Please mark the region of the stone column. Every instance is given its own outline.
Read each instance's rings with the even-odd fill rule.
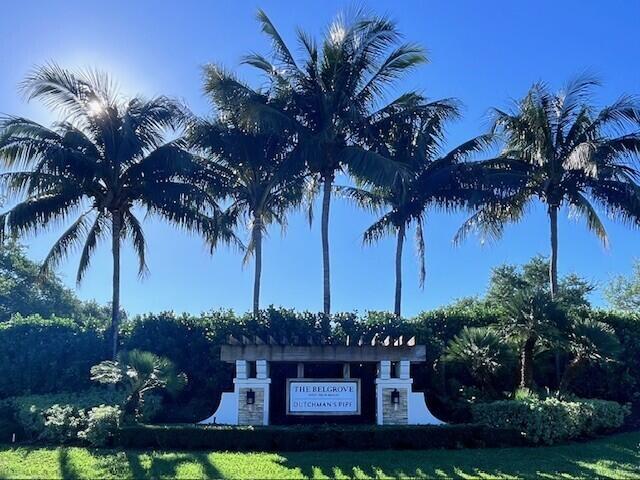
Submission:
[[[269,377],[268,365],[266,360],[256,360],[256,378],[247,378],[246,374],[247,370],[246,361],[236,361],[236,377],[234,380],[236,394],[237,392],[238,425],[269,425],[269,391],[271,380]],[[249,396],[253,396],[254,400],[253,404],[247,403]]]
[[[413,381],[410,377],[410,362],[405,360],[400,362],[399,371],[399,377],[395,378],[391,376],[391,362],[387,360],[379,362],[378,371],[378,376],[376,380],[376,420],[378,425],[405,425],[409,424],[409,397],[413,390],[411,390]],[[398,402],[394,403],[393,398],[397,392],[398,398]]]

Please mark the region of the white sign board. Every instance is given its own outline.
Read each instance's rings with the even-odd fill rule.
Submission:
[[[360,415],[360,379],[287,379],[287,414],[294,415]]]

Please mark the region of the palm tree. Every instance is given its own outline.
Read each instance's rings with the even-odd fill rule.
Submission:
[[[125,392],[125,397],[122,409],[122,414],[125,420],[133,421],[140,416],[140,411],[146,394],[154,390],[165,389],[170,395],[176,395],[187,383],[187,375],[178,372],[174,364],[168,359],[147,351],[143,351],[133,350],[119,353],[116,361],[104,361],[91,368],[91,379],[100,383],[114,385],[119,384],[123,385]]]
[[[304,172],[297,167],[301,164],[294,161],[291,152],[293,146],[289,132],[259,131],[244,128],[230,108],[229,113],[222,115],[212,121],[200,120],[195,122],[190,135],[192,145],[209,158],[208,168],[211,181],[209,187],[223,192],[232,200],[226,212],[230,219],[243,217],[251,233],[250,239],[244,259],[245,264],[255,253],[255,267],[253,301],[253,312],[255,317],[259,316],[260,300],[260,283],[262,267],[262,241],[268,225],[274,222],[285,228],[287,210],[300,204],[303,198],[305,181]]]
[[[304,31],[298,30],[297,37],[303,56],[297,61],[268,16],[261,9],[257,15],[263,31],[272,43],[273,49],[271,59],[256,53],[247,56],[244,61],[262,71],[270,79],[273,95],[285,102],[281,109],[256,101],[253,94],[218,68],[212,68],[209,83],[219,97],[245,99],[243,110],[249,123],[258,122],[267,125],[285,125],[295,131],[299,137],[298,152],[315,178],[316,184],[322,184],[322,204],[321,227],[323,263],[323,307],[325,314],[330,314],[329,212],[333,184],[336,174],[344,169],[358,176],[379,184],[391,182],[398,168],[386,158],[361,146],[357,141],[355,133],[370,122],[373,116],[396,108],[414,99],[411,94],[403,95],[389,104],[383,106],[385,89],[412,68],[426,61],[423,49],[417,45],[400,43],[401,37],[394,23],[389,18],[374,16],[358,9],[353,16],[339,15],[329,26],[319,48],[315,40]]]
[[[147,269],[145,261],[146,240],[135,209],[141,208],[186,229],[198,231],[213,241],[217,230],[217,217],[206,216],[203,208],[214,209],[215,205],[204,192],[189,180],[201,169],[197,162],[182,146],[180,140],[166,141],[165,130],[180,127],[186,118],[180,104],[166,97],[121,99],[108,76],[98,72],[76,73],[51,64],[35,70],[25,81],[23,87],[28,98],[42,100],[45,105],[63,114],[65,119],[49,128],[25,118],[11,117],[1,120],[0,156],[7,171],[1,177],[8,192],[23,200],[0,216],[1,236],[20,236],[74,220],[53,246],[43,262],[42,272],[52,271],[73,249],[82,249],[76,282],[81,282],[99,242],[110,234],[113,261],[112,334],[112,355],[116,357],[120,308],[120,248],[124,238],[130,238],[139,261],[139,274],[144,275]]]
[[[505,315],[501,320],[499,327],[501,332],[518,346],[520,362],[520,388],[529,389],[533,386],[533,361],[535,352],[542,340],[548,344],[558,337],[558,332],[565,322],[566,314],[557,302],[552,299],[549,292],[539,286],[519,290],[512,295],[510,302],[505,305]]]
[[[462,162],[469,154],[484,148],[487,138],[483,136],[471,140],[448,152],[443,151],[444,127],[447,121],[459,116],[459,108],[453,100],[443,100],[430,103],[418,101],[415,106],[380,116],[366,129],[366,134],[373,150],[390,159],[402,167],[390,185],[382,187],[370,185],[351,187],[340,187],[339,191],[362,207],[377,212],[382,212],[382,216],[364,232],[364,242],[369,243],[379,240],[386,234],[393,233],[396,237],[395,278],[395,291],[394,314],[399,317],[401,313],[402,275],[402,254],[407,230],[414,224],[420,269],[420,286],[423,286],[426,273],[424,256],[425,248],[423,233],[427,210],[431,207],[449,209],[474,204],[481,196],[472,183],[463,180],[471,175]]]
[[[640,199],[637,182],[639,174],[633,163],[633,157],[640,153],[640,105],[635,97],[623,96],[612,104],[598,111],[594,105],[592,93],[598,82],[587,76],[581,76],[567,84],[564,90],[553,94],[544,83],[535,84],[523,100],[510,112],[494,109],[495,119],[492,131],[506,143],[500,159],[486,162],[486,180],[508,194],[502,201],[482,208],[464,224],[457,236],[459,240],[471,229],[478,227],[490,236],[499,236],[507,222],[521,220],[535,198],[546,204],[550,225],[551,258],[549,272],[549,279],[553,297],[558,293],[557,267],[558,263],[558,211],[567,205],[576,214],[586,219],[587,226],[607,245],[607,232],[594,206],[600,206],[610,215],[634,225],[640,225]]]
[[[572,381],[583,367],[590,364],[601,364],[615,361],[618,357],[622,348],[613,328],[605,323],[596,320],[579,318],[572,322],[569,333],[566,347],[572,358],[565,370],[559,385],[560,392],[566,392]]]

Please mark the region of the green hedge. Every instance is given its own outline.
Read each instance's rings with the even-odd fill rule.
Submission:
[[[547,398],[543,400],[530,398],[525,400],[510,400],[482,403],[472,406],[472,413],[474,421],[493,427],[514,429],[519,432],[531,443],[553,444],[571,439],[586,437],[620,428],[630,411],[629,407],[612,401],[596,400],[586,400],[564,401],[554,398]]]
[[[408,426],[404,427],[381,426],[345,426],[329,425],[325,426],[265,427],[238,427],[183,425],[168,425],[162,426],[140,425],[121,428],[116,438],[116,444],[124,448],[198,449],[242,451],[292,451],[315,450],[426,449],[442,449],[515,446],[524,444],[523,437],[513,430],[493,428],[483,425]]]
[[[0,323],[0,398],[30,394],[45,394],[57,392],[82,390],[91,386],[89,368],[107,357],[106,343],[101,333],[84,327],[71,320],[59,318],[45,319],[35,315],[28,317],[15,316],[11,321]]]

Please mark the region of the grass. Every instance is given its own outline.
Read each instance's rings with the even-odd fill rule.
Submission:
[[[0,447],[0,479],[27,478],[258,478],[385,478],[393,477],[444,478],[594,478],[640,478],[640,432],[622,434],[585,443],[551,447],[472,450],[460,450],[337,452],[265,453],[144,451],[51,447]]]

